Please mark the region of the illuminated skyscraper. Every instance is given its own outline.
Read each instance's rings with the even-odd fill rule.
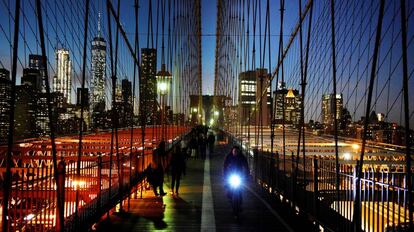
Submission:
[[[92,114],[96,111],[104,111],[105,107],[105,80],[106,58],[106,43],[105,39],[101,36],[100,23],[100,15],[99,13],[98,26],[98,35],[94,38],[92,42],[91,57],[92,62],[91,67],[92,76],[91,89],[91,100],[92,108],[91,106]]]
[[[148,48],[142,48],[141,51],[142,63],[141,67],[142,81],[141,87],[143,91],[143,96],[140,104],[145,103],[142,108],[142,112],[146,112],[147,121],[148,123],[152,120],[151,115],[154,110],[155,102],[157,94],[156,89],[156,60],[157,62],[156,55],[156,49]]]
[[[122,113],[123,113],[122,117],[123,117],[122,121],[124,125],[125,126],[129,126],[131,123],[133,118],[132,111],[132,82],[127,79],[123,79],[122,82]]]
[[[10,108],[11,110],[10,103],[11,83],[9,70],[4,69],[0,69],[0,144],[6,144],[8,138],[9,120]]]
[[[52,88],[53,92],[57,92],[62,93],[64,98],[64,102],[71,104],[71,93],[72,65],[69,54],[69,50],[61,48],[56,50],[56,64],[55,75],[53,79],[53,83]]]
[[[282,124],[284,119],[284,124],[289,124],[298,125],[300,120],[300,114],[301,96],[298,90],[292,89],[286,89],[281,83],[280,87],[274,93],[275,115],[275,120],[276,124]],[[283,119],[283,113],[284,112],[285,116]]]
[[[336,97],[332,94],[324,94],[322,97],[322,123],[329,127],[332,127],[334,123],[335,114],[334,113],[334,106],[336,103],[336,117],[339,121],[342,115],[343,103],[342,94],[337,94]]]
[[[46,86],[45,80],[47,79],[45,76],[45,65],[42,61],[42,56],[37,54],[29,54],[29,69],[35,70],[39,70],[40,74],[41,82],[41,87],[39,91],[37,91],[36,112],[35,120],[39,135],[45,135],[50,132],[49,127],[49,123],[47,103]],[[23,78],[22,81],[23,83]]]
[[[29,68],[32,69],[36,69],[40,71],[41,77],[42,79],[41,92],[45,93],[46,92],[46,88],[45,79],[46,81],[45,74],[45,66],[42,61],[42,56],[37,54],[29,54]]]
[[[269,124],[270,114],[270,88],[267,88],[267,93],[264,97],[262,94],[264,92],[269,80],[268,78],[267,69],[257,69],[253,71],[248,71],[240,73],[239,78],[239,85],[241,110],[240,114],[243,124],[246,125],[248,124],[253,125],[260,122],[262,126],[266,126]],[[261,99],[260,106],[256,104],[258,99]],[[253,112],[256,117],[250,118]]]

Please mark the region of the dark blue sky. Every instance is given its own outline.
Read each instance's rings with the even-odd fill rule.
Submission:
[[[335,1],[337,38],[338,90],[343,91],[344,97],[354,119],[358,121],[364,110],[367,78],[370,73],[370,58],[373,52],[375,29],[379,1]],[[399,1],[386,1],[382,41],[379,57],[377,85],[375,92],[375,108],[378,112],[388,113],[391,121],[401,122],[401,69],[401,49]],[[82,62],[82,58],[84,0],[50,1],[43,1],[43,8],[47,50],[51,76],[54,72],[54,47],[67,47],[70,51],[74,70],[73,95],[80,82]],[[315,1],[315,9],[313,27],[318,29],[312,36],[310,74],[308,81],[308,100],[311,117],[316,118],[320,111],[320,102],[322,94],[332,92],[330,36],[330,17],[326,7],[330,1]],[[202,22],[202,62],[203,94],[213,94],[215,58],[217,0],[202,0],[201,18]],[[18,85],[23,68],[27,65],[28,54],[40,52],[36,19],[34,11],[35,0],[23,0],[20,25],[18,72]],[[11,70],[11,44],[13,32],[14,1],[4,0],[0,2],[0,66]],[[279,36],[279,0],[270,0],[271,45],[272,69],[276,67]],[[102,34],[108,39],[106,5],[106,0],[91,1],[91,15],[89,27],[88,42],[97,34],[98,11],[102,11]],[[414,42],[414,3],[406,0],[408,21],[408,69],[410,77],[410,90],[414,88],[413,70]],[[289,87],[299,89],[298,66],[298,46],[296,42],[290,50],[286,62],[287,83]],[[121,21],[131,42],[133,40],[135,26],[133,0],[121,2]],[[284,34],[285,45],[298,19],[298,1],[286,1],[285,11]],[[119,78],[132,77],[132,59],[124,42],[121,38],[119,50]],[[139,19],[139,34],[140,48],[145,47],[147,38],[148,0],[140,0]],[[258,17],[264,27],[266,0],[261,0],[262,13]],[[160,0],[153,0],[153,11],[154,33],[156,29],[156,3]],[[161,37],[158,39],[158,70],[161,63]],[[410,115],[413,122],[414,101],[410,101]],[[87,75],[90,75],[90,53],[88,52]],[[109,61],[106,75],[109,77]],[[264,39],[258,35],[255,39]],[[302,0],[303,7],[307,1]],[[90,51],[90,43],[88,43],[88,51]],[[161,25],[158,31],[161,35]],[[110,87],[109,78],[107,83]]]
[[[64,1],[45,1],[43,11],[45,15],[43,19],[46,29],[46,39],[49,57],[53,57],[53,50],[59,40],[59,46],[69,47],[74,64],[75,76],[80,74],[81,62],[81,55],[82,47],[80,46],[83,39],[83,26],[82,22],[83,18],[82,11],[84,7],[84,2],[79,0],[72,0],[63,4]],[[202,21],[202,54],[203,94],[213,94],[214,70],[215,56],[217,4],[216,0],[203,0],[201,13]],[[35,1],[30,0],[28,1],[22,1],[22,7],[20,23],[20,31],[19,58],[18,73],[20,74],[27,61],[29,53],[40,53],[40,46],[37,40],[37,29],[36,20],[34,12],[35,6]],[[10,67],[10,59],[11,55],[10,44],[12,40],[14,7],[14,1],[1,1],[0,6],[0,22],[2,27],[0,31],[0,42],[1,46],[0,53],[0,66]],[[97,28],[97,12],[102,11],[102,17],[101,21],[103,33],[107,36],[106,0],[100,0],[98,1],[91,1],[91,11],[89,39],[96,35]],[[133,41],[133,36],[135,28],[133,1],[121,1],[121,20],[126,30],[131,41]],[[140,47],[145,47],[147,39],[148,5],[149,1],[145,0],[139,0],[139,27]],[[289,34],[293,26],[297,21],[297,4],[287,0],[286,7],[286,12],[293,12],[287,15],[285,23],[285,33]],[[279,1],[270,1],[270,6],[272,14],[271,28],[272,34],[278,34],[279,28]],[[272,36],[271,46],[275,54],[272,64],[276,62],[277,42],[280,39],[276,36]],[[120,51],[123,55],[125,60],[131,60],[128,56],[125,44],[121,40],[120,45]],[[156,6],[157,0],[153,0],[153,27],[155,33],[156,27]],[[53,73],[53,60],[50,60],[51,68],[51,73]],[[263,0],[262,7],[264,13],[265,2]],[[79,78],[79,77],[74,80],[77,84]],[[259,18],[264,22],[264,16]],[[162,27],[159,23],[159,33]],[[161,37],[158,46],[161,47]]]

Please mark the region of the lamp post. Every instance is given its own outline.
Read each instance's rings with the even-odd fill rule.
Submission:
[[[172,76],[166,69],[164,64],[161,65],[161,70],[156,74],[158,91],[160,95],[160,104],[161,124],[161,137],[163,142],[165,139],[164,121],[165,113],[165,109],[166,105],[165,100],[165,95],[167,95],[169,87],[169,84],[172,78]]]

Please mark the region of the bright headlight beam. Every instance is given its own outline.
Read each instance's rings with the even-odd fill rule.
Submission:
[[[238,188],[241,184],[241,179],[239,175],[233,174],[232,174],[229,179],[229,183],[232,188]]]

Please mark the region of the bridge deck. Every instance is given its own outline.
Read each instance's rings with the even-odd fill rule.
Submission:
[[[230,145],[220,145],[216,147],[215,153],[210,155],[210,159],[204,162],[198,159],[187,161],[187,174],[182,180],[179,197],[172,196],[170,193],[162,198],[156,198],[151,190],[147,190],[143,195],[143,199],[132,197],[129,210],[127,209],[125,213],[111,213],[110,218],[106,218],[96,225],[97,231],[145,231],[154,230],[177,231],[288,231],[293,229],[280,217],[280,212],[276,212],[267,202],[266,195],[255,186],[254,182],[250,181],[246,184],[243,196],[243,211],[238,222],[233,218],[230,205],[224,193],[221,173],[224,156],[230,151]],[[164,190],[170,190],[169,176],[165,175]],[[210,173],[203,168],[210,166]],[[209,181],[211,186],[206,186]]]

